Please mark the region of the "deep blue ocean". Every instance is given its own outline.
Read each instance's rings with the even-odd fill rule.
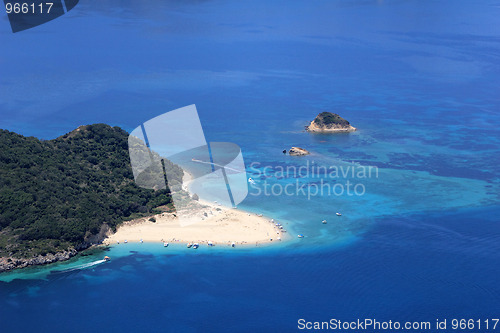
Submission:
[[[492,320],[500,315],[500,1],[337,0],[333,1],[81,1],[72,11],[50,23],[13,35],[5,15],[0,16],[0,128],[43,139],[53,139],[85,124],[106,123],[130,131],[151,118],[180,107],[196,103],[207,141],[234,142],[241,147],[249,175],[257,184],[239,207],[274,218],[287,227],[292,240],[268,247],[227,249],[218,247],[189,251],[178,245],[166,249],[160,244],[121,244],[58,264],[0,274],[0,332],[298,332],[298,320],[315,321],[373,319],[380,321],[427,321],[433,323],[447,318],[450,333],[452,319]],[[302,130],[320,111],[337,112],[359,130],[346,135],[310,135]],[[348,180],[364,189],[362,194],[265,194],[262,190],[286,185],[317,189],[323,179],[332,187]],[[365,169],[369,167],[378,170],[368,178],[350,174],[335,178],[326,177],[325,168]],[[312,155],[298,159],[280,153],[294,145],[310,150]],[[109,263],[97,262],[106,254],[113,258]],[[350,332],[380,332],[370,328]]]

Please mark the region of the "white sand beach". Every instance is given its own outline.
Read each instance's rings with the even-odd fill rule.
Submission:
[[[193,243],[207,244],[210,240],[215,245],[229,245],[233,242],[237,244],[257,245],[263,243],[278,242],[283,239],[283,232],[268,218],[236,209],[205,203],[201,213],[207,215],[200,218],[199,214],[191,218],[196,219],[187,225],[181,225],[173,214],[167,213],[155,215],[156,222],[151,222],[148,217],[123,223],[114,234],[110,235],[103,244],[115,244],[119,242],[137,242],[141,240],[145,242]]]
[[[215,202],[209,202],[201,200],[192,201],[191,210],[188,218],[183,217],[182,224],[173,213],[165,213],[154,215],[156,222],[151,222],[149,217],[126,222],[119,226],[116,233],[110,235],[104,240],[103,244],[115,244],[119,242],[136,242],[141,241],[148,242],[193,243],[207,244],[211,242],[215,245],[229,245],[233,243],[241,245],[257,245],[267,243],[283,241],[286,237],[286,230],[280,229],[284,226],[276,226],[277,222],[270,218],[234,208],[225,207]],[[192,179],[191,175],[185,171],[182,188],[188,193],[190,192],[189,186]]]

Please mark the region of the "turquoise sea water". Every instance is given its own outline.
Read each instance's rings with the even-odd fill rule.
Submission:
[[[103,122],[130,130],[154,116],[193,103],[197,106],[208,141],[231,141],[241,146],[249,176],[257,181],[241,208],[271,216],[286,225],[293,240],[273,247],[240,249],[204,248],[189,252],[180,246],[166,249],[159,244],[126,244],[63,263],[0,275],[0,316],[3,332],[108,330],[115,331],[296,331],[299,317],[314,321],[366,318],[399,321],[498,317],[500,289],[497,283],[500,239],[499,214],[499,106],[500,5],[493,2],[402,1],[262,2],[128,2],[108,1],[97,4],[81,3],[66,16],[27,32],[11,34],[6,20],[0,29],[2,52],[0,59],[0,127],[49,140],[84,124]],[[302,128],[322,110],[338,112],[360,130],[347,135],[309,135]],[[345,185],[347,180],[363,186],[363,195],[306,194],[322,186]],[[371,167],[377,172],[366,178],[356,174],[329,178],[330,169],[364,171]],[[280,153],[294,145],[310,150],[312,155],[298,159]],[[264,189],[284,189],[306,189],[292,195],[264,195]],[[108,263],[97,263],[106,254],[114,258]]]

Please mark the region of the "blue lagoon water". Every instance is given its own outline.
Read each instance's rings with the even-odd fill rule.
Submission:
[[[276,2],[170,1],[81,3],[67,15],[30,31],[12,34],[5,19],[0,29],[0,128],[51,140],[84,124],[104,122],[130,131],[150,118],[185,105],[196,104],[208,141],[231,141],[241,146],[249,176],[256,180],[241,208],[273,217],[284,224],[293,238],[276,246],[230,250],[217,247],[187,251],[180,247],[163,248],[160,244],[123,244],[63,263],[0,275],[0,332],[140,331],[165,332],[232,331],[236,332],[297,331],[297,320],[326,321],[335,318],[344,321],[366,318],[399,322],[498,318],[500,299],[500,228],[499,224],[500,122],[498,89],[500,85],[500,4],[489,1],[350,1]],[[312,135],[303,132],[304,125],[323,110],[337,112],[359,129],[348,135]],[[323,194],[266,195],[263,190],[298,185],[313,192],[324,180],[330,187],[350,181],[363,186],[363,195]],[[332,166],[349,170],[376,168],[377,173],[365,178],[350,174],[335,178],[325,177]],[[312,155],[298,159],[280,153],[294,145],[310,150]],[[105,254],[114,258],[108,263],[96,263]]]

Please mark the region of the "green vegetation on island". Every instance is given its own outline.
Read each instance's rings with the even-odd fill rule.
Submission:
[[[312,132],[331,133],[338,132],[352,132],[356,130],[348,121],[337,114],[329,112],[322,112],[316,116],[316,117],[306,128],[307,132]]]
[[[349,126],[350,124],[348,121],[337,114],[332,113],[328,112],[321,112],[314,120],[314,122],[318,125],[329,125],[334,124],[344,126]]]
[[[11,262],[13,258],[30,258],[72,250],[80,250],[100,241],[107,230],[115,230],[120,222],[143,216],[148,216],[160,211],[155,209],[161,206],[173,207],[169,188],[155,191],[139,188],[134,182],[128,151],[128,133],[120,128],[101,124],[82,126],[58,139],[44,141],[33,137],[26,137],[4,130],[0,130],[0,259]],[[166,161],[165,165],[170,183],[182,183],[183,170],[178,166]]]

